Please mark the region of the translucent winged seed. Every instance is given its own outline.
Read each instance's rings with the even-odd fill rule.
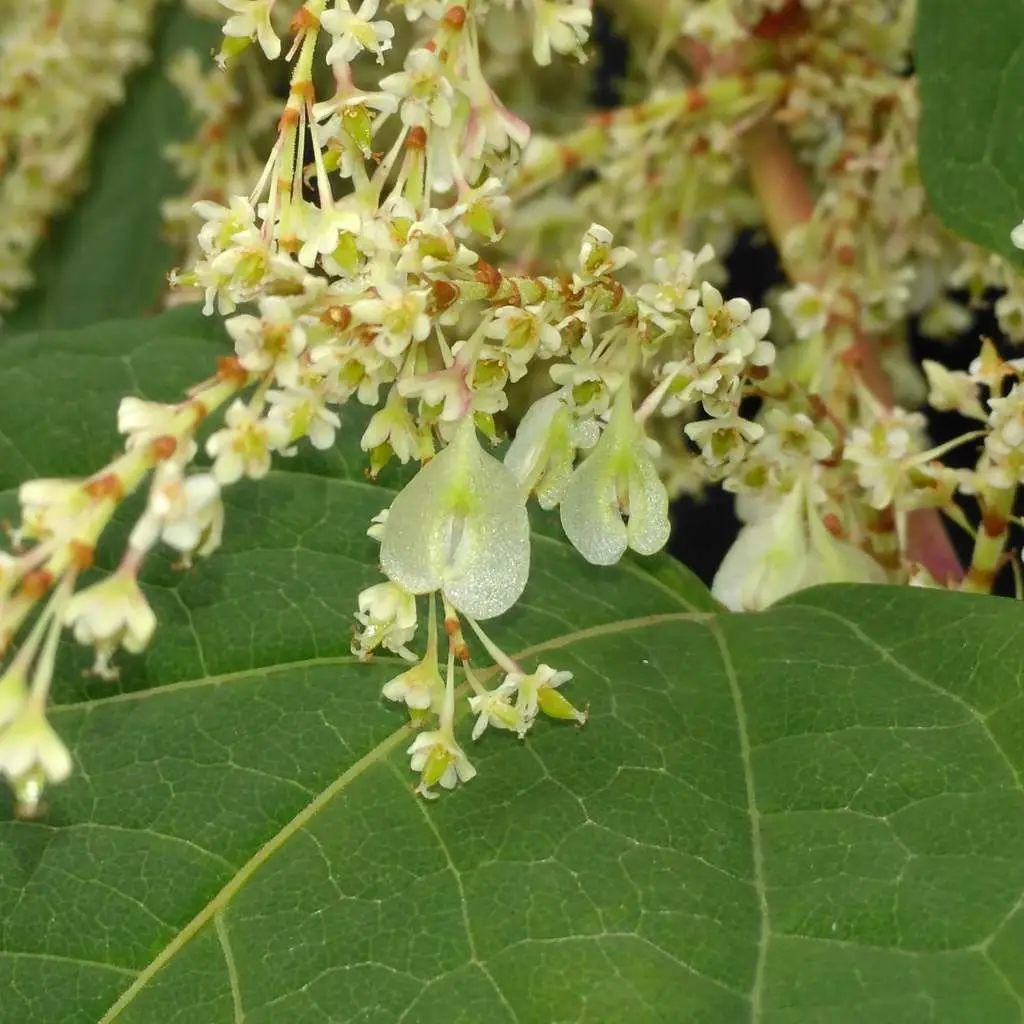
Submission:
[[[730,610],[739,611],[761,610],[785,596],[811,584],[806,579],[809,567],[808,544],[802,516],[802,493],[797,489],[781,507],[768,517],[743,527],[721,563],[712,583],[711,594]]]
[[[471,421],[467,418],[450,445],[433,458],[401,492],[391,506],[381,543],[381,565],[388,577],[411,592],[421,594],[441,589],[457,608],[480,619],[501,615],[516,601],[524,589],[529,573],[530,548],[528,519],[521,491],[510,471],[481,448]]]
[[[527,583],[530,565],[530,531],[528,515],[520,488],[512,474],[502,463],[485,452],[477,444],[472,467],[470,504],[467,514],[456,526],[462,532],[451,549],[451,556],[443,572],[443,591],[457,609],[478,619],[487,619],[503,614],[518,600]]]
[[[518,427],[514,438],[505,454],[504,463],[522,487],[527,487],[536,471],[540,460],[544,457],[549,428],[554,417],[562,407],[561,401],[555,395],[549,395],[535,402],[524,415]]]
[[[563,403],[553,394],[536,401],[526,413],[506,454],[504,462],[525,492],[535,489],[538,503],[546,510],[556,507],[561,500],[572,473],[576,447],[572,440],[571,419]]]
[[[627,530],[629,547],[641,555],[653,555],[662,549],[668,541],[671,529],[668,493],[644,447],[643,442],[634,443],[628,477],[629,516]]]
[[[616,478],[621,454],[612,446],[603,446],[604,437],[592,454],[577,467],[570,480],[560,505],[561,522],[566,536],[586,560],[597,565],[612,565],[620,559],[627,547],[627,530],[621,516],[616,493]]]
[[[827,531],[820,521],[812,521],[811,532],[813,541],[810,558],[811,563],[804,586],[820,583],[862,582],[869,583],[885,583],[889,581],[886,571],[873,557],[853,544],[835,537]]]
[[[443,563],[439,563],[435,552],[444,546],[449,532],[446,494],[451,486],[455,467],[444,456],[453,449],[450,445],[419,471],[394,500],[384,527],[381,545],[381,566],[387,577],[413,594],[429,593],[441,589]]]

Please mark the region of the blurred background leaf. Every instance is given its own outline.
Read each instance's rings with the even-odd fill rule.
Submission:
[[[187,11],[182,3],[160,4],[155,19],[153,60],[128,79],[125,103],[111,112],[97,133],[86,192],[55,222],[32,262],[38,285],[25,295],[3,324],[4,333],[44,329],[80,327],[100,320],[139,315],[157,303],[174,259],[172,248],[163,240],[161,204],[184,187],[162,153],[168,143],[188,138],[192,131],[191,116],[183,97],[167,76],[167,64],[180,51],[190,47],[205,56],[217,42],[218,26]]]

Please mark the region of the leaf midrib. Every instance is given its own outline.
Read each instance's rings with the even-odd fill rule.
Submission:
[[[171,940],[137,976],[133,982],[103,1016],[97,1024],[111,1024],[134,1000],[156,974],[206,925],[226,907],[268,860],[354,780],[391,753],[416,730],[407,721],[347,769],[307,804],[241,866],[222,888]],[[516,661],[582,640],[676,622],[706,622],[714,617],[711,613],[678,612],[654,615],[586,628],[523,649],[514,655]],[[477,674],[484,682],[494,673],[496,665]],[[166,695],[179,683],[156,689]],[[114,695],[108,701],[135,695]],[[140,695],[155,691],[139,691]],[[251,674],[258,670],[246,670]]]

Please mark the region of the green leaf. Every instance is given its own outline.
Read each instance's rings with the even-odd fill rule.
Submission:
[[[162,201],[182,192],[184,186],[163,154],[168,143],[189,138],[196,126],[183,98],[167,77],[167,64],[180,50],[192,48],[204,56],[217,41],[217,24],[197,18],[177,1],[157,6],[153,61],[129,77],[124,105],[113,111],[101,125],[94,142],[89,184],[83,196],[57,222],[32,261],[38,284],[21,299],[16,309],[5,318],[3,332],[79,327],[115,317],[138,316],[158,302],[174,260],[173,250],[162,238]]]
[[[983,4],[964,3],[960,0],[931,0],[918,4],[915,67],[919,80],[922,108],[919,142],[922,177],[935,213],[956,233],[1019,263],[1022,254],[1010,243],[1010,232],[1024,217],[1024,8],[1019,0],[988,0]]]
[[[1024,693],[1024,626],[1012,602],[888,587],[811,590],[761,616],[714,614],[709,597],[683,571],[647,573],[631,561],[596,570],[551,536],[535,536],[533,577],[520,606],[495,623],[496,640],[531,666],[541,661],[576,673],[565,693],[592,711],[584,730],[543,720],[524,742],[489,733],[468,748],[480,776],[432,805],[414,797],[404,749],[412,739],[402,714],[378,698],[396,663],[355,664],[348,654],[348,619],[358,590],[376,578],[377,547],[362,532],[392,492],[362,481],[353,447],[355,412],[336,467],[283,463],[265,482],[232,489],[225,548],[186,576],[154,561],[146,580],[163,625],[147,655],[126,661],[119,685],[82,681],[66,657],[52,717],[79,764],[43,823],[0,822],[0,1023],[210,1024],[499,1022],[851,1024],[1017,1023],[1024,1003]],[[113,413],[122,387],[160,398],[205,375],[224,342],[179,311],[166,317],[16,341],[0,353],[0,385],[22,389],[22,411],[0,406],[5,488],[26,468],[67,473],[68,445],[80,469],[99,464],[114,446]],[[68,377],[47,400],[27,387],[45,350]]]

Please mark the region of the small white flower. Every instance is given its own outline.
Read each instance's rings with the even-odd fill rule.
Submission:
[[[211,257],[230,247],[240,237],[249,237],[258,232],[257,215],[250,201],[244,196],[232,196],[227,207],[208,200],[201,200],[192,205],[192,211],[205,222],[199,231],[197,240],[202,251]]]
[[[454,789],[458,782],[466,782],[475,777],[476,771],[462,749],[455,741],[450,730],[440,729],[419,734],[406,752],[410,757],[410,767],[412,771],[421,773],[420,783],[416,786],[416,792],[428,799],[433,799],[438,795],[430,788],[438,784],[448,790]]]
[[[519,736],[523,737],[532,725],[539,709],[551,717],[567,720],[573,720],[582,725],[587,721],[587,713],[574,708],[557,690],[562,684],[571,680],[573,676],[572,672],[555,670],[546,664],[540,664],[533,673],[508,673],[503,685],[513,687],[517,690],[516,710],[520,715]]]
[[[685,424],[684,433],[701,449],[701,457],[710,468],[718,470],[737,463],[747,454],[750,444],[760,441],[765,432],[761,425],[737,415],[729,415],[718,418],[697,421]]]
[[[260,317],[244,314],[231,317],[225,323],[226,330],[234,342],[236,353],[242,366],[249,372],[263,374],[273,369],[276,380],[283,385],[293,385],[298,381],[299,357],[306,347],[306,332],[291,303],[281,296],[264,296],[259,301]]]
[[[941,364],[925,358],[921,363],[929,385],[928,404],[938,411],[955,411],[967,417],[985,421],[987,416],[978,397],[978,384],[969,374],[962,371],[952,371]]]
[[[533,56],[538,65],[547,65],[551,63],[552,51],[564,54],[575,53],[582,59],[582,45],[586,40],[592,21],[591,0],[569,0],[565,3],[558,0],[533,0],[534,18]]]
[[[828,319],[828,297],[817,288],[807,283],[799,283],[782,294],[779,300],[780,306],[793,327],[798,338],[804,340],[812,337],[825,329]]]
[[[1015,227],[1011,232],[1010,236],[1012,244],[1019,249],[1024,249],[1024,221]]]
[[[499,307],[485,330],[486,337],[501,341],[503,350],[508,356],[509,377],[514,383],[525,375],[529,363],[539,351],[546,357],[557,353],[561,347],[561,336],[557,328],[543,319],[543,305],[525,307],[509,306]]]
[[[514,731],[523,736],[528,727],[524,728],[521,713],[511,704],[511,697],[517,692],[518,686],[516,682],[506,680],[494,690],[472,696],[468,701],[473,714],[478,716],[472,732],[472,739],[477,741],[489,725],[499,729]]]
[[[211,473],[201,473],[185,476],[180,465],[166,460],[157,469],[150,492],[147,514],[153,522],[141,521],[132,535],[132,545],[141,550],[147,550],[158,536],[171,547],[183,553],[206,556],[218,547],[222,536],[224,513],[219,484]]]
[[[404,70],[384,77],[379,84],[380,90],[395,95],[401,102],[401,119],[406,126],[429,127],[433,124],[445,129],[452,121],[452,103],[454,91],[436,54],[424,48],[410,50],[406,58]]]
[[[235,13],[223,25],[223,35],[230,37],[256,39],[268,60],[276,60],[281,54],[281,42],[273,28],[271,21],[271,12],[276,0],[219,0],[220,5]]]
[[[28,700],[12,722],[0,732],[0,773],[16,786],[33,771],[40,771],[50,783],[57,783],[69,777],[72,767],[72,760],[67,748],[47,720],[41,706],[34,700]]]
[[[458,363],[447,369],[401,378],[398,382],[396,388],[400,396],[409,398],[418,397],[428,406],[440,409],[439,417],[443,422],[454,423],[462,420],[471,409],[473,402],[473,394],[470,390],[466,381],[465,370]]]
[[[280,421],[261,417],[253,408],[237,398],[225,415],[225,427],[215,432],[207,441],[206,451],[214,460],[213,474],[221,485],[232,484],[246,475],[256,480],[266,475],[271,465],[271,451],[285,448],[291,441],[289,427]]]
[[[363,630],[353,639],[352,652],[363,660],[380,645],[410,660],[415,659],[406,646],[415,636],[417,625],[417,612],[415,598],[398,585],[389,581],[366,588],[359,594],[358,603],[359,610],[355,616]]]
[[[844,459],[855,465],[858,483],[869,492],[867,500],[874,509],[883,509],[893,502],[906,481],[906,461],[923,449],[923,439],[926,420],[920,413],[909,413],[895,408],[869,428],[857,427],[850,433],[844,449]]]
[[[428,296],[425,290],[405,287],[387,279],[382,279],[375,282],[377,297],[359,299],[351,304],[352,315],[357,321],[380,327],[374,338],[374,344],[378,351],[388,359],[398,359],[413,340],[422,341],[430,335],[431,321],[426,312]]]
[[[432,708],[439,710],[444,694],[444,682],[439,673],[436,655],[431,651],[423,660],[391,680],[383,687],[382,694],[386,699],[396,702],[404,702],[410,710],[425,711]]]
[[[292,442],[306,436],[315,449],[326,450],[334,444],[336,433],[341,425],[340,416],[325,404],[325,396],[322,389],[315,390],[301,384],[281,390],[271,390],[267,392],[266,398],[269,405],[268,420],[280,425],[282,435]]]
[[[390,391],[386,404],[372,416],[361,438],[360,445],[363,450],[370,451],[385,443],[389,444],[390,448],[403,464],[422,453],[423,443],[418,428],[403,399],[396,388]]]
[[[391,47],[395,31],[392,24],[383,20],[375,22],[371,20],[378,10],[379,0],[363,0],[357,12],[353,12],[348,0],[334,0],[334,6],[321,15],[320,24],[334,39],[326,55],[327,62],[332,65],[348,63],[354,59],[360,51],[365,50],[376,54],[378,63],[383,63],[385,54]]]
[[[116,674],[110,667],[110,657],[119,645],[131,653],[140,653],[150,642],[156,627],[156,618],[140,588],[133,572],[119,570],[100,582],[91,585],[74,594],[64,608],[63,621],[72,628],[77,643],[96,647],[95,673],[108,679]]]
[[[302,228],[300,237],[305,241],[298,253],[298,262],[308,268],[313,267],[318,256],[328,256],[335,253],[343,235],[358,235],[361,225],[361,216],[356,210],[342,202],[337,202],[328,209],[323,209],[307,204],[303,207]]]
[[[613,234],[602,225],[593,222],[584,235],[578,258],[578,268],[573,280],[577,287],[583,284],[588,284],[611,274],[635,259],[636,255],[632,250],[623,246],[613,247]]]
[[[126,437],[125,448],[131,450],[143,446],[162,436],[175,436],[178,430],[177,420],[180,414],[179,406],[143,400],[129,396],[122,399],[119,405],[117,417],[117,430]]]
[[[694,344],[694,359],[699,364],[706,364],[719,355],[734,351],[757,365],[766,365],[771,362],[774,354],[773,346],[763,340],[771,325],[770,311],[765,308],[754,310],[746,299],[736,297],[725,302],[720,291],[706,281],[701,284],[701,305],[690,315],[690,326],[697,337]]]
[[[67,536],[71,534],[78,519],[91,501],[80,480],[51,478],[44,478],[24,482],[18,492],[21,511],[21,524],[14,536],[16,542],[24,538],[42,540],[52,536]]]

